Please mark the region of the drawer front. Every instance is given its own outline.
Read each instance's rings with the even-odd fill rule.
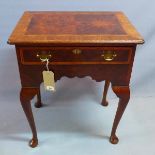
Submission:
[[[46,47],[48,48],[40,47],[25,47],[20,49],[20,53],[21,59],[22,64],[31,65],[38,65],[45,64],[40,60],[47,57],[49,60],[50,64],[62,65],[73,64],[71,65],[78,64],[129,64],[131,58],[132,48],[128,47]]]

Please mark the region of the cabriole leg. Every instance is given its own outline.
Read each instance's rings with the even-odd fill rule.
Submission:
[[[37,100],[35,104],[35,107],[38,108],[42,107],[41,97],[40,88],[38,88],[37,95]]]
[[[33,147],[33,148],[37,146],[38,144],[37,132],[36,129],[33,115],[31,107],[30,101],[37,93],[37,89],[35,88],[22,88],[20,94],[20,99],[22,107],[25,113],[27,119],[29,123],[32,133],[32,138],[29,143],[29,146]]]
[[[117,110],[114,121],[112,129],[110,138],[110,142],[113,144],[117,144],[119,140],[117,136],[116,135],[116,131],[121,118],[124,112],[129,101],[130,95],[130,91],[129,86],[112,86],[112,88],[114,92],[117,96],[118,98],[119,96],[119,101]]]
[[[107,94],[110,83],[111,82],[106,80],[105,83],[104,89],[102,102],[100,103],[104,106],[107,106],[108,104],[107,98]]]

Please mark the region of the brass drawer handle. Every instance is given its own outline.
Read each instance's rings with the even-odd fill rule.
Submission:
[[[106,51],[102,53],[104,54],[100,55],[105,59],[103,60],[110,61],[114,60],[114,58],[118,55],[113,51]]]
[[[36,57],[43,61],[51,58],[53,56],[50,54],[39,54],[37,53]]]
[[[72,53],[77,55],[82,53],[83,52],[79,49],[75,49],[71,52],[74,52]]]

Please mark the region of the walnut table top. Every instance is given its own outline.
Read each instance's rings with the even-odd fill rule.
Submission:
[[[25,12],[24,14],[18,23],[14,31],[10,37],[8,41],[10,44],[33,43],[90,43],[135,43],[140,44],[138,43],[143,43],[143,39],[128,20],[126,16],[121,12]]]

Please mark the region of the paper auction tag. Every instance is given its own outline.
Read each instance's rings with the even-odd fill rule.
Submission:
[[[52,71],[43,71],[43,79],[45,90],[51,91],[55,91],[55,87],[54,74]]]

